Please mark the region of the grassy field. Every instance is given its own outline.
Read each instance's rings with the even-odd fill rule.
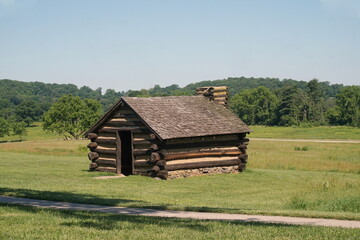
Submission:
[[[291,139],[318,139],[341,140],[360,140],[360,128],[341,126],[334,127],[330,126],[324,126],[308,128],[292,127],[282,127],[252,126],[249,127],[254,131],[248,136],[251,138],[268,138]]]
[[[57,139],[61,139],[61,136],[57,135],[54,133],[44,132],[43,130],[40,122],[35,122],[32,127],[26,127],[28,134],[22,138],[25,140],[40,140]],[[20,141],[18,136],[6,136],[1,138],[0,139],[0,143],[3,142],[16,142]]]
[[[118,179],[97,180],[93,177],[107,174],[87,171],[88,160],[84,157],[18,153],[12,152],[3,152],[0,167],[2,174],[2,180],[0,184],[0,194],[11,196],[15,196],[64,201],[135,207],[144,207],[164,209],[263,214],[306,216],[313,216],[332,217],[350,219],[360,219],[360,174],[351,173],[263,169],[250,168],[242,174],[217,175],[187,178],[165,181],[160,181],[144,177],[134,176]]]
[[[322,227],[279,225],[272,224],[250,223],[218,221],[208,221],[158,218],[151,217],[129,216],[123,216],[110,214],[69,211],[62,211],[29,207],[0,205],[0,224],[6,228],[0,228],[0,239],[75,239],[79,240],[84,239],[182,239],[282,239],[357,239],[360,234],[360,229],[349,229]]]
[[[252,169],[254,168],[259,169],[295,170],[312,171],[343,172],[354,173],[360,174],[360,144],[354,143],[322,143],[290,142],[250,140],[249,149],[249,162],[248,167]]]
[[[352,143],[322,143],[250,141],[248,169],[244,173],[236,174],[206,176],[160,181],[145,177],[133,176],[124,178],[100,180],[93,177],[110,174],[87,171],[89,162],[86,156],[88,141],[66,141],[52,138],[48,135],[42,136],[39,126],[34,128],[33,134],[27,137],[28,141],[0,143],[0,170],[1,174],[0,195],[25,197],[41,199],[120,206],[181,210],[259,214],[335,218],[360,220],[360,144]],[[0,220],[13,228],[31,228],[31,224],[44,222],[48,218],[52,220],[44,224],[39,234],[16,231],[10,237],[3,231],[0,238],[46,238],[59,236],[65,232],[79,232],[78,238],[66,234],[67,239],[77,239],[88,236],[82,232],[94,233],[95,239],[105,234],[106,238],[116,238],[116,233],[129,236],[134,234],[135,238],[146,238],[140,233],[133,233],[131,229],[146,229],[160,225],[162,230],[150,233],[160,239],[169,237],[161,231],[174,231],[172,238],[184,238],[190,236],[200,239],[208,238],[215,239],[222,235],[229,239],[254,238],[265,239],[266,234],[274,234],[281,239],[291,239],[298,235],[304,239],[319,239],[323,236],[335,236],[340,239],[343,231],[346,240],[358,232],[354,230],[342,230],[335,233],[337,228],[321,228],[232,223],[209,221],[191,221],[118,216],[95,213],[74,213],[3,205],[0,209]],[[109,217],[112,221],[105,224],[100,221]],[[112,233],[106,229],[110,223]],[[123,223],[129,228],[121,228]],[[278,134],[274,131],[275,137],[285,133]],[[58,222],[65,223],[58,227]],[[207,229],[204,233],[200,229]]]

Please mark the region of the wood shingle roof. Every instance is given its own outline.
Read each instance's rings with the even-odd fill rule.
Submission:
[[[225,107],[214,102],[209,101],[205,96],[170,96],[168,97],[152,97],[148,98],[128,97],[123,97],[122,100],[129,105],[150,128],[159,136],[164,140],[168,139],[215,135],[243,133],[251,132],[247,125],[234,114]]]

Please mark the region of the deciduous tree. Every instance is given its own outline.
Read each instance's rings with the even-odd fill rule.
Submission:
[[[250,125],[259,124],[266,125],[270,125],[274,122],[276,115],[276,111],[278,103],[278,100],[275,94],[265,87],[258,87],[254,89],[245,90],[234,96],[231,100],[230,104],[230,108],[245,122]]]
[[[101,115],[101,107],[98,101],[90,99],[86,99],[82,100],[80,97],[76,96],[68,95],[64,95],[56,102],[52,105],[48,112],[45,113],[43,117],[43,126],[44,130],[59,133],[57,134],[64,136],[66,140],[70,137],[78,139],[84,131],[90,127]]]

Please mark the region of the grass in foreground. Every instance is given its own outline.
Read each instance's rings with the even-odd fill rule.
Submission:
[[[218,221],[192,220],[135,216],[126,216],[110,214],[73,211],[63,211],[30,207],[6,205],[0,205],[0,238],[3,239],[150,239],[259,239],[357,239],[360,234],[360,229],[347,229],[328,227],[299,226],[236,222]]]
[[[360,128],[341,126],[324,126],[307,128],[293,127],[282,127],[274,126],[276,127],[258,126],[249,126],[254,131],[248,136],[251,138],[264,138],[287,139],[318,139],[341,140],[360,140]]]
[[[135,207],[142,207],[163,209],[221,212],[284,215],[354,219],[360,220],[360,174],[280,170],[272,170],[250,169],[240,174],[217,175],[200,177],[187,178],[165,181],[160,181],[145,177],[137,176],[132,176],[124,178],[102,180],[94,179],[95,176],[104,175],[105,173],[87,172],[88,160],[82,157],[52,156],[6,152],[0,160],[0,170],[2,174],[2,179],[0,183],[0,194],[4,195],[72,202]]]

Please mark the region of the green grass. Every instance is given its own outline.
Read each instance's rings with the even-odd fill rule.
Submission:
[[[357,239],[360,234],[360,229],[348,229],[329,227],[295,226],[258,223],[252,223],[221,221],[192,220],[135,216],[126,216],[111,214],[74,211],[65,211],[18,206],[4,205],[0,205],[0,220],[1,226],[7,226],[0,228],[0,239],[94,239],[261,239]]]
[[[341,126],[335,126],[337,127],[329,126],[324,126],[307,128],[293,127],[278,127],[256,126],[249,126],[254,131],[248,136],[251,138],[268,138],[291,139],[318,139],[341,140],[349,140],[353,139],[356,140],[360,140],[360,128]]]
[[[40,122],[35,122],[31,127],[27,127],[28,134],[22,138],[24,139],[22,140],[40,140],[57,139],[61,139],[61,136],[58,135],[54,133],[44,132],[42,128],[42,126]],[[17,136],[6,136],[4,137],[0,137],[0,142],[16,142],[20,141],[19,137]]]
[[[332,218],[360,220],[360,144],[336,143],[277,142],[255,140],[250,142],[248,150],[249,156],[248,168],[244,173],[195,177],[161,181],[146,177],[134,176],[123,178],[100,180],[94,177],[112,174],[87,171],[89,162],[86,156],[88,141],[65,141],[54,135],[44,134],[39,125],[30,129],[27,141],[0,143],[0,170],[1,174],[0,195],[24,197],[39,199],[118,206],[181,210],[276,215]],[[284,226],[269,224],[184,220],[112,215],[99,213],[73,212],[39,209],[35,208],[0,205],[0,227],[0,239],[119,239],[142,239],[146,238],[169,239],[267,239],[271,238],[284,239],[351,239],[359,236],[359,231],[335,228]],[[359,130],[355,128],[338,127],[334,128],[325,127],[309,128],[271,128],[255,126],[251,137],[295,138],[308,139],[359,139]],[[0,141],[11,141],[3,138]]]
[[[334,143],[292,142],[270,141],[251,140],[248,147],[249,157],[248,167],[251,168],[289,170],[317,171],[338,172],[360,173],[360,144],[356,143]],[[306,149],[306,151],[297,151],[296,147],[302,149]]]
[[[88,161],[85,157],[58,156],[3,152],[1,160],[0,170],[2,174],[2,179],[0,183],[0,194],[4,195],[73,202],[134,207],[142,207],[163,209],[261,214],[304,216],[319,217],[329,217],[360,220],[360,174],[306,171],[281,170],[249,169],[243,173],[239,174],[217,175],[187,178],[165,181],[160,181],[145,177],[137,176],[132,176],[124,178],[100,180],[93,177],[103,175],[107,173],[87,172]],[[298,204],[299,200],[305,202],[305,207]],[[324,189],[324,184],[328,184],[328,188]]]

